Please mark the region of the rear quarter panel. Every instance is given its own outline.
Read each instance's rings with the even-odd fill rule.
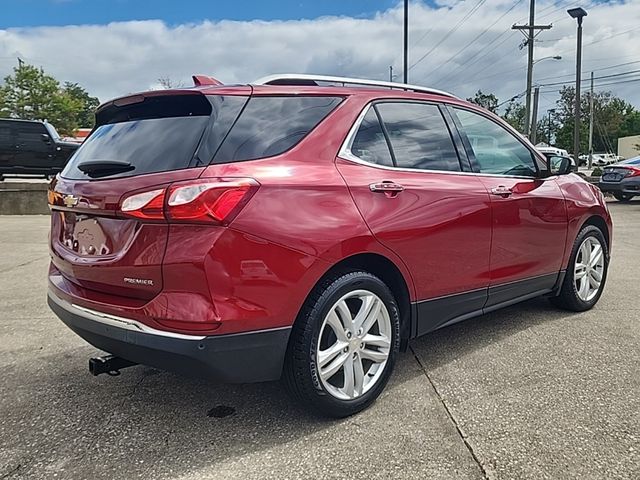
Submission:
[[[563,261],[563,268],[567,268],[573,244],[580,230],[587,221],[594,216],[601,217],[607,225],[608,232],[606,234],[610,251],[612,240],[612,236],[613,224],[603,195],[597,187],[588,183],[579,176],[574,174],[570,174],[560,176],[556,179],[561,189],[566,201],[568,220],[568,232]]]

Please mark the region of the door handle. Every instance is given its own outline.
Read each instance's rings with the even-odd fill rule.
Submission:
[[[401,192],[405,189],[402,185],[389,181],[381,181],[383,182],[373,183],[368,186],[372,192],[391,193],[397,193]]]
[[[512,195],[512,189],[508,187],[501,185],[491,189],[491,193],[494,195],[500,196],[504,198],[506,198]]]

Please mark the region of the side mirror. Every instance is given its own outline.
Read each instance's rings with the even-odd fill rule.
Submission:
[[[41,139],[45,144],[50,145],[51,143],[51,138],[48,134],[44,133],[42,134],[41,135]]]
[[[573,169],[573,163],[571,158],[565,157],[552,156],[549,158],[549,162],[550,170],[552,175],[564,175],[570,173]]]

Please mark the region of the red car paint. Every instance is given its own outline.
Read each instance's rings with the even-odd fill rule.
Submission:
[[[601,194],[575,175],[526,180],[481,175],[382,169],[353,162],[337,155],[354,122],[369,102],[381,99],[407,99],[458,105],[480,112],[478,106],[440,95],[366,88],[287,86],[262,86],[253,88],[250,95],[332,95],[346,99],[306,137],[286,153],[268,158],[99,181],[75,181],[58,176],[51,184],[52,219],[50,285],[56,295],[76,305],[138,321],[157,329],[180,333],[216,335],[253,331],[292,325],[310,291],[330,268],[355,255],[366,253],[384,257],[399,269],[413,303],[555,273],[566,267],[573,240],[585,221],[596,216],[611,230],[611,221]],[[260,187],[228,225],[205,225],[131,219],[118,210],[124,198],[134,192],[151,190],[187,180],[238,177],[254,178]],[[149,96],[181,94],[248,95],[248,88],[202,85],[194,89],[145,93]],[[398,196],[372,192],[368,185],[386,181],[397,182],[405,188]],[[489,193],[498,186],[510,187],[515,195],[505,199]],[[88,253],[86,245],[97,243],[104,246],[104,252]],[[67,195],[77,197],[77,205],[65,205]],[[495,121],[510,131],[510,127],[496,117]]]

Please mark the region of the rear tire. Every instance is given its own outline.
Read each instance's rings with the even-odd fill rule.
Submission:
[[[617,193],[615,193],[613,194],[616,199],[617,200],[623,202],[627,202],[631,200],[634,196],[629,194]]]
[[[579,312],[591,309],[598,301],[604,288],[608,271],[609,255],[608,246],[604,235],[600,229],[592,225],[585,225],[576,237],[563,283],[558,296],[551,299],[552,303],[562,309]]]
[[[287,389],[297,401],[306,407],[310,406],[323,415],[338,418],[349,416],[361,411],[373,403],[383,390],[392,372],[400,344],[400,320],[398,308],[390,289],[377,277],[365,271],[343,271],[325,279],[313,290],[299,314],[292,331],[284,366],[283,379]]]

